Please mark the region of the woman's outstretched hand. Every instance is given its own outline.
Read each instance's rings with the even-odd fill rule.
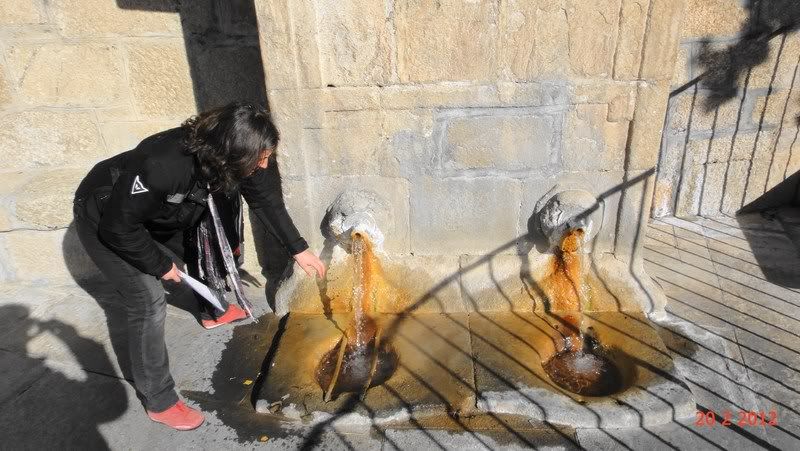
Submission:
[[[309,276],[313,277],[315,272],[321,278],[325,278],[326,269],[324,264],[319,257],[308,250],[302,252],[294,255],[294,259],[305,272]]]
[[[163,280],[169,280],[174,282],[179,283],[181,282],[181,278],[178,272],[178,269],[174,262],[171,268],[168,272],[161,276],[162,281]]]

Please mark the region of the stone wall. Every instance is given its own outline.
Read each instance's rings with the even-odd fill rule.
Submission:
[[[239,98],[264,101],[263,76],[251,0],[217,2],[210,0],[191,1],[191,8],[181,10],[178,0],[28,0],[0,2],[0,222],[0,280],[79,277],[91,276],[95,269],[81,252],[70,223],[72,195],[80,180],[95,162],[133,147],[141,138],[160,130],[176,126],[196,111]]]
[[[386,250],[395,254],[436,255],[514,254],[531,244],[524,240],[536,202],[553,189],[581,188],[599,197],[606,217],[593,249],[631,260],[641,243],[642,225],[650,209],[655,168],[685,4],[685,0],[519,1],[477,0],[303,0],[194,0],[189,8],[177,0],[32,0],[0,4],[0,148],[5,156],[0,176],[0,280],[81,277],[94,273],[91,265],[81,254],[70,225],[71,196],[76,184],[94,162],[125,150],[150,133],[176,125],[196,111],[239,98],[269,102],[283,136],[280,158],[287,203],[299,227],[316,249],[323,247],[320,225],[326,208],[341,191],[350,188],[373,190],[393,206],[392,224],[381,225],[387,235]]]
[[[314,1],[256,0],[268,97],[284,138],[279,157],[291,211],[316,249],[322,246],[320,226],[326,209],[339,193],[349,188],[374,190],[394,207],[394,224],[381,225],[387,231],[386,250],[396,254],[433,255],[513,254],[519,252],[537,201],[553,189],[581,188],[600,197],[605,209],[604,225],[593,247],[596,252],[614,252],[628,260],[639,246],[643,222],[649,214],[653,180],[685,2],[673,0],[541,0],[513,1],[479,0]]]
[[[797,194],[797,173],[800,168],[800,152],[796,151],[800,110],[798,63],[800,56],[800,37],[794,25],[800,21],[800,6],[797,2],[720,0],[690,0],[686,13],[665,126],[653,210],[655,216],[675,215],[679,216],[733,214],[747,206],[767,207],[791,203]]]

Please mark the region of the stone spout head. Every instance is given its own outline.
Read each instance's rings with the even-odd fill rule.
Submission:
[[[551,249],[559,245],[563,237],[572,230],[583,229],[583,243],[589,243],[598,232],[602,223],[602,206],[592,194],[582,190],[566,190],[553,195],[537,212],[539,228],[548,241]]]
[[[358,190],[349,190],[340,194],[329,207],[322,225],[324,237],[334,240],[345,249],[350,249],[352,233],[357,232],[368,237],[374,245],[380,247],[384,240],[384,236],[379,227],[380,220],[390,212],[388,204],[382,198],[372,191]]]

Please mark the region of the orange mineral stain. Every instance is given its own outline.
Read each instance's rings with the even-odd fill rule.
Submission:
[[[580,312],[582,308],[582,299],[585,290],[583,280],[582,258],[580,252],[584,234],[583,228],[569,231],[565,234],[550,263],[552,272],[543,280],[543,288],[549,300],[549,312]]]

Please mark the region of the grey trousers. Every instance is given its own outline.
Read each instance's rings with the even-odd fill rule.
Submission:
[[[165,339],[166,298],[164,289],[160,280],[154,276],[141,272],[119,257],[99,240],[96,223],[86,215],[82,201],[77,201],[74,207],[75,226],[79,238],[87,253],[116,290],[122,297],[127,315],[127,332],[132,373],[136,389],[143,398],[146,410],[160,413],[175,404],[179,399],[175,391],[175,385],[169,370],[169,364]]]

